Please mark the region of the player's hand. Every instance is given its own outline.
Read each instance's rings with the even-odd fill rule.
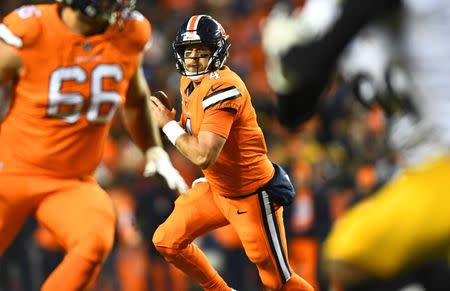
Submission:
[[[154,113],[154,117],[155,117],[159,127],[161,128],[165,125],[170,121],[174,120],[176,115],[176,110],[174,109],[169,110],[159,99],[153,96],[150,97],[150,102],[148,102],[150,106],[150,108]]]
[[[283,93],[287,91],[289,86],[288,81],[283,72],[283,67],[281,59],[291,47],[295,45],[298,37],[297,34],[293,28],[295,24],[290,14],[287,6],[284,3],[275,5],[268,17],[263,21],[261,32],[262,44],[266,57],[266,70],[269,83],[276,93]]]
[[[169,156],[165,150],[159,146],[155,146],[148,149],[145,154],[146,164],[144,172],[144,176],[147,177],[157,174],[161,175],[166,181],[170,189],[175,190],[182,194],[188,191],[188,187],[186,183],[180,174],[177,169],[175,169],[170,160]]]

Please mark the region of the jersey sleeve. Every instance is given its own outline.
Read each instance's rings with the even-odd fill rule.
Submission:
[[[3,19],[3,23],[0,24],[0,39],[10,45],[20,49],[32,46],[39,35],[42,28],[40,19],[41,15],[41,11],[34,5],[26,5],[17,9],[9,14]]]
[[[239,111],[243,101],[242,93],[236,86],[230,83],[223,82],[213,84],[208,91],[208,94],[203,98],[202,105],[205,112],[208,111],[220,109],[231,109],[237,111]]]
[[[206,112],[201,124],[200,131],[207,131],[212,132],[226,139],[227,139],[233,123],[236,111],[232,110],[212,110]]]
[[[152,29],[150,22],[138,11],[133,11],[125,20],[125,33],[129,46],[139,52],[150,47],[151,43]]]

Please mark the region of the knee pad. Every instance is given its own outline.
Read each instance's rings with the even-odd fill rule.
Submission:
[[[163,225],[160,225],[156,230],[153,235],[152,239],[152,243],[157,247],[163,244],[164,239],[164,235],[165,231],[164,230]]]
[[[179,253],[179,250],[162,246],[155,245],[156,250],[161,254],[168,263],[171,263],[175,261]]]
[[[164,224],[163,224],[158,227],[154,233],[152,240],[153,243],[158,250],[164,247],[172,249],[176,249],[175,244],[173,240],[173,236],[167,235],[166,229]]]
[[[157,251],[164,257],[167,262],[173,262],[177,255],[178,255],[179,249],[175,247],[173,242],[168,239],[165,235],[164,225],[160,225],[155,232],[153,236],[152,241]]]

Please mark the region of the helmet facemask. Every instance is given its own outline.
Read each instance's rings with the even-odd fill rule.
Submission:
[[[179,45],[175,48],[175,52],[177,60],[177,65],[183,75],[190,77],[200,76],[212,71],[212,64],[217,58],[213,52],[215,51],[212,45],[206,45],[200,42],[195,43],[191,43]],[[189,50],[195,48],[201,51],[195,55],[189,55]],[[207,59],[207,63],[206,66],[201,66],[202,63],[201,59]],[[189,68],[189,66],[195,66],[195,64],[198,64],[197,68]],[[195,46],[197,44],[200,46]]]

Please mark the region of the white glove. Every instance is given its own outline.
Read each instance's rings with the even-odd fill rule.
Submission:
[[[284,2],[277,3],[262,24],[261,33],[262,46],[266,56],[266,70],[269,82],[272,88],[278,93],[286,93],[291,85],[284,74],[281,59],[290,49],[296,45],[306,44],[318,38],[327,32],[332,26],[341,13],[340,9],[339,2],[335,0],[312,0],[307,2],[303,8],[292,11],[292,8]]]
[[[155,175],[157,173],[163,177],[166,181],[170,189],[174,190],[178,190],[180,194],[187,192],[188,188],[186,183],[180,174],[177,169],[174,168],[166,151],[162,148],[158,146],[149,148],[146,152],[145,155],[147,162],[144,171],[144,176],[147,177]]]

